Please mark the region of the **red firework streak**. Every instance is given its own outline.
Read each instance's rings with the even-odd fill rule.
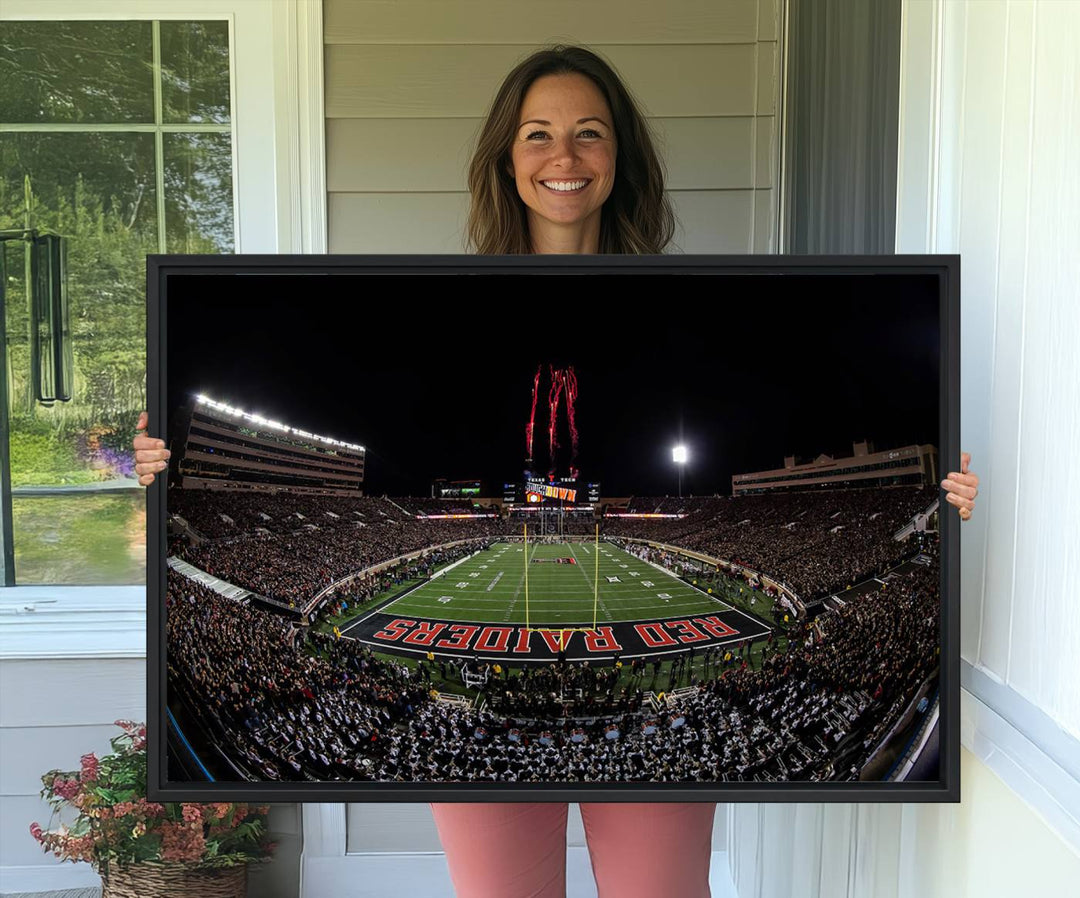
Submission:
[[[578,451],[578,434],[575,422],[575,407],[578,390],[576,375],[571,365],[564,373],[565,386],[567,397],[567,409],[568,421],[571,439],[571,457],[569,471],[571,480],[576,480],[578,473],[576,466]]]
[[[531,464],[533,457],[533,439],[536,409],[537,400],[542,366],[538,366],[534,381],[532,396],[532,405],[530,417],[526,429],[527,450],[526,457]]]
[[[555,475],[555,451],[558,445],[556,438],[556,428],[557,414],[560,396],[565,384],[565,372],[558,370],[549,365],[551,376],[551,385],[549,391],[549,409],[550,413],[549,434],[549,478]]]

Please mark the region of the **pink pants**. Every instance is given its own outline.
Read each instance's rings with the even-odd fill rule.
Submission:
[[[565,898],[567,803],[432,803],[432,809],[458,898]],[[715,803],[581,803],[580,807],[599,898],[654,898],[668,895],[683,898],[710,898],[708,879]]]

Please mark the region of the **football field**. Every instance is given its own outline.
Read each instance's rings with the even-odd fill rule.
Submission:
[[[521,544],[501,543],[458,562],[404,596],[379,610],[385,614],[408,615],[454,621],[480,621],[546,627],[564,626],[587,627],[608,623],[694,615],[728,610],[732,607],[687,584],[671,574],[605,542],[585,541],[560,543],[530,543],[526,549]]]

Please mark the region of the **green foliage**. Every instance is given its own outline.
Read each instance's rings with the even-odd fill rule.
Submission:
[[[146,546],[146,491],[136,486],[122,492],[70,494],[55,493],[44,496],[15,496],[12,503],[16,564],[20,583],[86,584],[139,584],[145,582]]]
[[[14,420],[10,440],[12,484],[16,486],[30,485],[87,483],[96,479],[91,471],[87,470],[80,465],[73,444],[63,444],[55,432],[46,433],[32,432],[19,426],[20,422]]]
[[[50,209],[35,196],[30,215],[20,214],[21,184],[5,177],[29,148],[16,145],[42,135],[0,135],[0,228],[15,228],[28,216],[39,229],[68,235],[68,281],[75,374],[73,401],[48,408],[35,402],[30,381],[29,318],[21,242],[5,243],[7,258],[6,318],[13,446],[13,483],[18,485],[80,483],[100,479],[78,438],[96,427],[113,437],[104,444],[129,453],[134,420],[145,405],[145,254],[156,249],[151,236],[126,227],[114,207],[108,210],[100,198],[89,191],[81,173],[69,192],[53,183],[55,205]],[[37,160],[43,148],[33,150]]]

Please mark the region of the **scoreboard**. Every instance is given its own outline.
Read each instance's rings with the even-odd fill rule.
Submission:
[[[473,499],[479,497],[481,493],[481,480],[469,480],[449,481],[440,477],[434,481],[432,487],[432,497],[442,499]]]
[[[528,479],[525,484],[525,500],[527,504],[549,504],[574,505],[578,503],[580,497],[584,501],[577,481],[568,479]]]
[[[524,504],[534,506],[558,507],[590,506],[599,502],[600,494],[600,484],[584,482],[567,478],[544,478],[530,477],[522,483],[503,483],[503,498],[505,504]]]

